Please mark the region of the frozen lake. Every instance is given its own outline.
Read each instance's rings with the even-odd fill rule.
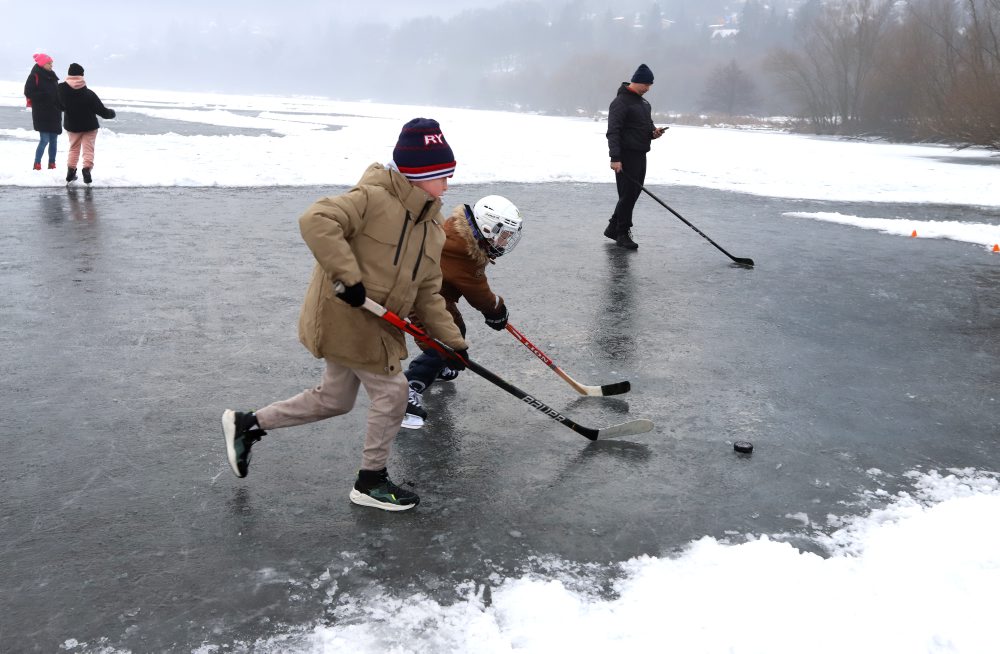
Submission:
[[[817,537],[834,529],[827,516],[863,515],[914,484],[907,472],[970,468],[998,471],[1000,257],[967,242],[908,238],[784,215],[789,212],[837,212],[862,216],[1000,223],[995,209],[779,199],[688,187],[650,188],[735,256],[752,257],[755,269],[740,268],[646,196],[636,212],[637,254],[621,250],[600,235],[615,194],[611,185],[582,183],[502,184],[453,186],[445,207],[498,192],[518,204],[527,232],[516,251],[490,269],[491,284],[507,299],[513,323],[577,380],[594,385],[630,379],[633,392],[613,398],[582,398],[506,333],[489,331],[465,304],[472,358],[582,424],[599,427],[638,417],[654,420],[653,432],[625,440],[590,442],[469,373],[428,393],[429,426],[400,434],[389,467],[395,481],[412,483],[423,499],[417,510],[399,516],[354,506],[346,499],[359,459],[365,400],[347,417],[274,432],[256,447],[249,477],[238,481],[226,463],[219,421],[223,408],[255,408],[315,384],[322,368],[297,342],[295,322],[313,260],[298,235],[296,218],[316,198],[345,188],[4,188],[0,242],[0,369],[5,413],[0,470],[0,650],[5,652],[298,651],[453,651],[463,629],[426,615],[401,629],[380,613],[416,595],[420,606],[462,604],[470,595],[488,607],[499,585],[530,573],[577,584],[600,601],[615,597],[620,563],[641,555],[670,558],[704,535],[734,545],[768,534],[808,553],[825,553]],[[367,625],[367,632],[311,632],[314,626]],[[735,438],[755,442],[751,458],[733,453]],[[542,651],[543,643],[511,637],[527,651]],[[745,609],[763,619],[768,603]]]

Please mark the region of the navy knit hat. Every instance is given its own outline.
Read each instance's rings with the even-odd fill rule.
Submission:
[[[653,74],[649,67],[645,64],[640,64],[631,79],[631,83],[653,84],[654,80]]]
[[[84,68],[80,65],[76,63],[72,63],[68,69],[68,75],[73,76],[80,76],[84,75]]]
[[[400,172],[412,181],[422,181],[453,176],[456,164],[452,150],[445,139],[436,120],[424,118],[416,118],[404,124],[393,152],[393,160]]]

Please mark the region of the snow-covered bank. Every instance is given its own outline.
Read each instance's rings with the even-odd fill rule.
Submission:
[[[928,221],[899,218],[894,219],[878,218],[868,218],[841,214],[836,212],[790,212],[785,214],[790,217],[806,218],[869,229],[892,235],[922,238],[939,238],[979,244],[991,250],[1000,246],[1000,224],[976,223],[966,223],[955,221]]]
[[[487,602],[481,584],[456,588],[457,602],[446,606],[418,593],[408,597],[390,597],[376,590],[370,598],[331,595],[331,626],[317,626],[252,644],[253,651],[288,652],[500,653],[574,651],[582,654],[630,651],[795,654],[802,652],[870,654],[942,653],[985,654],[997,651],[992,621],[1000,579],[1000,483],[996,474],[964,470],[910,474],[915,489],[891,498],[879,490],[864,493],[858,501],[865,506],[887,503],[860,517],[825,516],[809,531],[829,555],[824,558],[762,535],[733,545],[707,537],[693,543],[678,557],[641,557],[619,565],[612,599],[597,594],[608,571],[598,566],[570,566],[560,561],[534,561],[535,572],[517,579],[495,579]],[[313,582],[336,586],[336,575]],[[873,480],[882,473],[871,469]]]
[[[104,121],[97,145],[95,184],[114,186],[210,186],[345,185],[353,183],[368,162],[389,160],[401,124],[417,115],[438,118],[460,164],[452,183],[577,181],[591,183],[613,183],[607,160],[606,123],[586,119],[433,107],[332,101],[323,99],[201,94],[101,87],[92,83],[107,105],[119,111],[119,125],[138,117],[153,121],[147,134],[116,133],[116,121]],[[1000,160],[974,148],[958,151],[943,146],[870,143],[771,132],[674,126],[652,147],[647,183],[690,185],[777,197],[848,201],[955,204],[1000,207]],[[59,170],[36,172],[30,166],[37,137],[26,108],[0,126],[0,185],[39,186],[64,184],[66,139],[60,140]],[[24,108],[23,82],[0,80],[0,107]],[[182,135],[168,131],[175,122],[229,128],[238,133],[218,135]]]

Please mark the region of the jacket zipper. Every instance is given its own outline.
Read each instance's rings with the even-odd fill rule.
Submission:
[[[423,226],[424,228],[423,237],[421,241],[420,249],[418,255],[413,271],[411,278],[411,281],[415,281],[422,257],[425,251],[425,244],[427,233],[427,225],[425,222]]]
[[[411,281],[415,281],[422,257],[425,251],[425,245],[427,234],[427,225],[424,221],[424,230],[418,255],[411,278]],[[416,222],[420,222],[424,218],[427,211],[433,203],[433,201],[427,201],[425,204]]]
[[[411,218],[409,211],[407,211],[397,245],[397,248],[394,259],[394,266],[398,264],[402,246],[404,238],[408,223]]]

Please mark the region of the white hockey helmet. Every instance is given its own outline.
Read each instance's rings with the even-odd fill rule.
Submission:
[[[523,221],[516,206],[504,197],[496,195],[492,195],[481,198],[473,207],[473,218],[482,238],[486,241],[488,254],[492,258],[497,258],[514,249],[520,239]]]

